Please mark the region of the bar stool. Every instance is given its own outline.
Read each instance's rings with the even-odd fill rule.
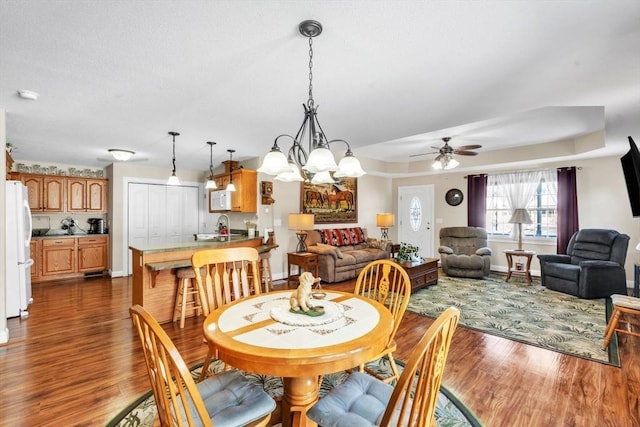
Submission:
[[[207,316],[206,302],[203,290],[200,289],[195,278],[195,273],[191,267],[177,268],[176,275],[178,280],[175,304],[174,307],[173,322],[180,320],[179,328],[184,328],[186,314],[188,309],[198,316],[203,313]]]
[[[259,258],[261,274],[261,282],[264,286],[264,291],[267,292],[271,291],[272,287],[272,274],[270,266],[270,259],[271,255],[270,250],[259,254]]]

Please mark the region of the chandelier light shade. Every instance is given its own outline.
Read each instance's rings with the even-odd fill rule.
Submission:
[[[377,213],[376,216],[376,226],[381,228],[381,239],[389,241],[388,232],[388,228],[395,226],[395,215],[392,213]]]
[[[217,143],[215,142],[208,141],[207,143],[210,147],[210,163],[209,170],[210,174],[208,179],[205,184],[205,189],[215,189],[217,188],[217,184],[215,182],[213,178],[213,157],[212,153],[213,147]]]
[[[307,230],[313,229],[314,225],[314,214],[293,213],[295,214],[289,214],[288,219],[288,226],[289,230],[295,230],[298,239],[298,243],[296,249],[298,253],[307,251],[307,247],[305,242],[307,235]]]
[[[289,170],[285,172],[280,173],[275,176],[274,180],[285,182],[300,182],[304,180],[302,176],[301,172],[297,165],[296,165],[291,158],[288,161]]]
[[[226,190],[227,191],[234,192],[236,191],[236,187],[233,183],[232,166],[230,166],[229,174],[230,178],[229,184],[227,185]],[[230,160],[229,165],[233,165],[232,156],[235,151],[234,149],[228,149],[227,151],[228,151],[230,156]]]
[[[511,217],[508,222],[513,223],[518,225],[518,245],[517,250],[522,252],[522,224],[531,224],[532,222],[531,218],[527,210],[522,208],[516,208],[513,212]]]
[[[170,185],[180,185],[180,183],[179,179],[176,175],[176,168],[175,145],[175,137],[181,135],[177,132],[171,131],[167,133],[172,136],[173,140],[172,163],[172,174],[169,178],[167,184]]]
[[[313,84],[313,38],[321,34],[322,26],[318,21],[308,20],[299,24],[299,33],[308,38],[309,46],[309,86],[307,103],[303,104],[304,112],[304,119],[295,137],[287,134],[277,136],[270,151],[264,158],[262,164],[257,170],[259,172],[277,176],[275,179],[283,181],[292,180],[312,180],[315,174],[323,173],[322,180],[326,180],[326,175],[333,171],[335,177],[359,177],[365,174],[358,159],[354,156],[349,144],[344,140],[340,139],[328,140],[317,118],[317,106],[314,101],[312,92]],[[331,150],[332,144],[343,143],[348,147],[345,156],[337,165],[334,155]],[[280,149],[278,143],[281,138],[288,138],[293,143],[286,156]],[[301,179],[293,179],[295,173],[290,163],[296,164],[296,170],[302,167]],[[307,149],[303,146],[306,140]]]
[[[109,149],[108,152],[112,155],[115,160],[120,161],[128,161],[135,153],[136,152],[128,150],[122,149]]]

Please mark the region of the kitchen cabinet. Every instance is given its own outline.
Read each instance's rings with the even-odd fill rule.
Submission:
[[[32,283],[38,282],[40,278],[41,274],[42,254],[42,240],[30,240],[30,257],[33,261],[30,272],[31,279]]]
[[[34,261],[31,276],[34,283],[80,277],[88,273],[104,273],[108,268],[108,255],[109,237],[105,235],[89,235],[80,237],[71,237],[63,236],[56,238],[32,239],[31,256]]]
[[[102,213],[106,212],[107,192],[108,181],[101,179],[70,178],[67,178],[67,212],[89,212]]]
[[[108,263],[108,236],[97,236],[95,237],[86,237],[77,239],[78,241],[78,254],[77,263],[79,272],[103,271],[107,269]]]
[[[236,188],[236,191],[231,193],[231,212],[253,213],[257,213],[257,171],[240,168],[231,172],[214,176],[214,180],[218,186],[217,190],[224,190],[231,180]],[[216,190],[209,190],[209,199],[211,196],[211,192]],[[216,210],[210,210],[210,212],[223,212]]]
[[[58,239],[46,239],[42,241],[42,276],[45,277],[55,275],[68,274],[77,272],[76,261],[76,247],[77,239],[73,238],[62,238]]]
[[[32,212],[64,212],[65,206],[64,207],[66,185],[65,177],[30,174],[18,174],[18,178],[28,189],[28,195],[29,205]]]
[[[10,178],[22,181],[27,188],[30,208],[33,213],[50,212],[74,212],[107,213],[108,180],[95,178],[96,179],[77,177],[66,177],[55,175],[47,175],[12,173]]]

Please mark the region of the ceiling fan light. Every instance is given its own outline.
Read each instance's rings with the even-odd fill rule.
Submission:
[[[315,173],[311,181],[312,184],[334,184],[335,180],[330,175],[329,171],[321,171],[323,172]]]
[[[359,161],[356,157],[352,155],[348,155],[341,159],[338,165],[338,172],[334,173],[334,177],[361,177],[367,173],[363,170]]]
[[[443,168],[443,166],[439,159],[437,159],[433,162],[432,167],[433,169],[438,170],[442,170]]]
[[[120,149],[108,149],[108,152],[112,155],[115,160],[122,161],[126,161],[130,159],[135,153],[136,152],[128,150]]]
[[[452,169],[458,166],[459,166],[459,162],[455,159],[454,158],[450,158],[447,163],[443,168],[447,170]]]
[[[309,158],[306,164],[302,169],[312,173],[318,173],[323,172],[334,171],[338,170],[338,166],[335,161],[333,154],[329,149],[325,148],[317,148],[310,152]]]

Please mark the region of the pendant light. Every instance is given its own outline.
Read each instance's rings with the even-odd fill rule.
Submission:
[[[172,174],[169,178],[167,184],[170,185],[180,185],[180,183],[179,179],[176,175],[176,169],[175,148],[175,137],[180,135],[180,133],[172,131],[171,131],[167,134],[172,135],[173,139],[173,151],[172,164],[173,168],[172,170]]]
[[[216,189],[217,187],[216,183],[213,178],[213,160],[212,153],[213,145],[216,145],[216,142],[214,142],[208,141],[207,143],[210,147],[210,165],[209,169],[210,173],[209,179],[207,180],[205,185],[205,189]]]
[[[232,191],[230,192],[236,191],[235,184],[234,186],[233,181],[232,170],[233,172],[232,163],[232,154],[236,151],[233,149],[228,149],[227,151],[229,152],[230,156],[230,160],[229,167],[230,179],[229,183],[226,188],[226,191]]]
[[[313,174],[322,173],[320,179],[328,182],[329,171],[335,171],[335,177],[362,177],[365,173],[358,159],[354,156],[349,144],[344,140],[340,139],[328,140],[318,120],[317,113],[317,106],[313,98],[313,38],[321,34],[323,28],[319,22],[312,20],[306,20],[299,24],[299,33],[303,36],[308,38],[309,50],[308,74],[309,78],[308,98],[307,103],[303,104],[304,112],[304,119],[295,136],[284,134],[277,136],[270,151],[264,158],[262,165],[256,170],[260,172],[277,176],[276,180],[285,181],[298,181],[294,169],[291,165],[292,161],[303,170],[305,180],[309,180]],[[335,143],[343,143],[348,147],[344,158],[337,165],[331,149]],[[278,142],[282,137],[293,141],[287,157],[281,152]],[[307,138],[307,148],[302,146]]]

